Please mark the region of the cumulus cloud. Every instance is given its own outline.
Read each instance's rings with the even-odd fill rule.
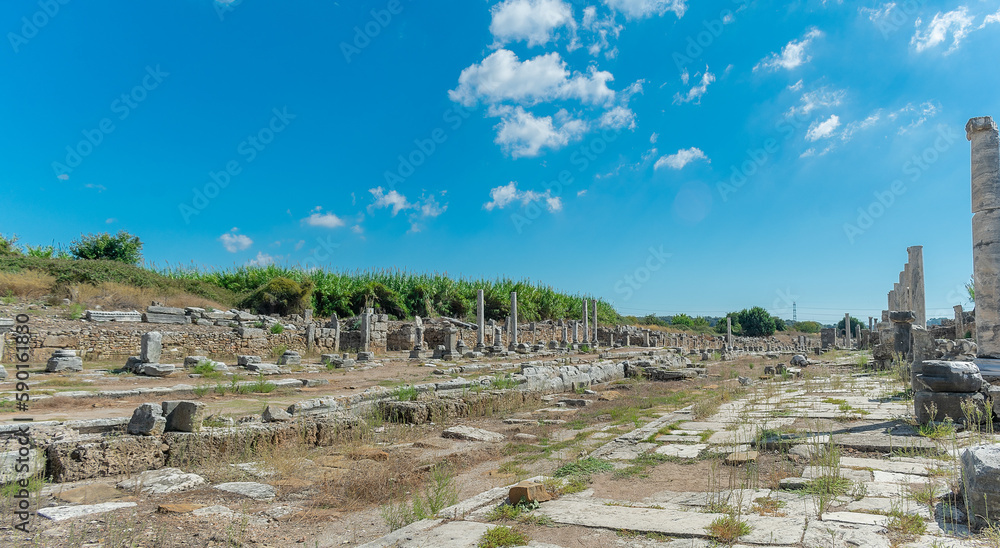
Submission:
[[[543,201],[549,212],[556,212],[562,210],[562,202],[560,197],[555,197],[551,195],[551,190],[547,190],[543,193],[527,190],[523,191],[517,188],[517,181],[512,181],[506,185],[496,187],[490,190],[490,195],[491,201],[484,204],[484,208],[489,211],[496,209],[503,209],[512,203],[519,202],[523,205],[538,201]]]
[[[407,201],[406,197],[399,193],[395,190],[391,190],[386,194],[381,187],[369,189],[375,200],[373,204],[369,207],[369,210],[384,208],[392,208],[392,216],[396,216],[401,211],[415,207]]]
[[[911,41],[917,52],[921,52],[927,49],[940,45],[947,39],[950,33],[952,37],[951,47],[944,54],[948,54],[958,49],[961,41],[968,33],[973,21],[973,17],[969,15],[966,7],[962,6],[955,10],[946,13],[938,12],[927,26],[921,31],[922,20],[918,17],[915,23],[916,29]]]
[[[843,141],[849,141],[857,132],[865,130],[875,125],[881,118],[882,111],[879,109],[867,117],[863,120],[848,123],[845,127],[841,135]]]
[[[276,258],[266,253],[259,251],[257,255],[254,259],[249,260],[247,264],[250,266],[265,266],[275,263]]]
[[[840,121],[838,115],[831,115],[830,118],[823,121],[816,121],[811,124],[806,134],[806,139],[810,141],[815,141],[822,139],[829,138],[836,130],[840,126]]]
[[[554,33],[558,28],[566,27],[572,31],[575,27],[571,5],[560,0],[507,0],[493,6],[490,30],[494,37],[498,46],[511,42],[526,41],[528,46],[544,45],[555,38]]]
[[[323,213],[321,207],[317,206],[308,217],[302,219],[302,223],[309,226],[328,228],[338,228],[345,225],[345,221],[333,213]]]
[[[635,120],[635,115],[633,111],[627,107],[620,106],[616,106],[602,114],[598,124],[603,128],[620,129],[624,128],[635,129],[636,125]]]
[[[618,12],[623,14],[629,19],[640,19],[662,15],[669,11],[674,13],[680,19],[686,12],[687,6],[685,0],[602,0],[605,5]]]
[[[520,107],[514,108],[504,106],[491,108],[490,114],[502,118],[496,128],[498,133],[495,142],[514,158],[537,156],[543,148],[556,150],[581,137],[587,129],[586,122],[571,117],[565,110],[561,110],[554,116],[537,117]]]
[[[222,243],[224,247],[228,252],[233,253],[247,249],[253,244],[253,240],[247,236],[238,233],[238,228],[234,227],[228,232],[222,235],[218,238]]]
[[[521,62],[513,52],[501,48],[483,60],[462,70],[457,88],[448,92],[451,99],[466,106],[473,106],[481,101],[492,103],[507,101],[528,105],[560,99],[574,99],[593,104],[606,104],[615,98],[615,92],[606,86],[613,78],[611,73],[590,67],[587,74],[570,73],[558,52],[547,53]]]
[[[773,53],[768,57],[760,61],[753,69],[755,72],[759,70],[793,69],[811,60],[807,50],[814,39],[823,36],[822,32],[815,28],[811,28],[801,40],[792,40],[784,47],[780,53]]]
[[[700,105],[700,99],[707,91],[708,86],[716,80],[715,74],[708,72],[708,66],[701,76],[700,82],[692,87],[686,94],[676,93],[674,96],[673,104],[680,104],[693,102]],[[685,69],[682,74],[682,82],[687,85],[689,78],[688,71]],[[695,73],[695,78],[697,78],[699,73]]]
[[[423,227],[422,222],[426,219],[438,217],[447,210],[447,204],[439,204],[433,195],[423,196],[419,199],[412,202],[403,195],[394,190],[386,191],[381,187],[368,189],[375,201],[368,208],[369,212],[384,208],[391,208],[394,217],[401,211],[410,211],[408,217],[411,227],[409,232],[419,232]],[[351,228],[356,233],[361,233],[361,225],[356,225]]]
[[[590,35],[591,44],[586,48],[592,56],[596,56],[603,51],[606,58],[610,59],[617,56],[617,48],[611,46],[611,40],[618,38],[623,27],[616,22],[613,14],[609,13],[603,18],[598,16],[596,6],[586,6],[583,11],[583,19],[582,26]]]
[[[688,164],[694,161],[699,160],[709,161],[704,152],[697,148],[691,147],[691,148],[678,150],[677,153],[660,157],[654,164],[654,169],[659,169],[662,167],[667,167],[678,170],[683,168]]]

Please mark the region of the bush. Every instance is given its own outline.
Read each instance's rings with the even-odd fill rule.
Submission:
[[[819,322],[811,321],[803,321],[794,323],[792,327],[793,330],[805,333],[813,333],[811,334],[819,333],[823,326]]]
[[[18,238],[15,234],[9,237],[5,237],[0,233],[0,256],[5,256],[20,255],[21,251],[17,244]]]
[[[311,295],[313,286],[311,280],[306,280],[301,283],[286,277],[274,277],[261,287],[252,293],[240,303],[240,308],[251,308],[255,313],[271,315],[276,313],[285,316],[294,313],[303,313],[305,309],[310,307]]]
[[[865,329],[867,326],[858,319],[851,316],[850,319],[850,325],[851,329],[850,336],[853,337],[856,330],[856,328]],[[842,318],[838,323],[836,327],[838,331],[844,330],[845,326],[845,322]]]
[[[139,238],[123,230],[113,237],[107,233],[81,235],[80,239],[73,242],[70,247],[70,252],[76,259],[99,260],[110,260],[135,265],[139,264],[142,260],[141,250],[143,245]]]
[[[752,337],[771,336],[775,330],[775,326],[773,318],[766,310],[760,307],[754,307],[750,309],[744,309],[738,313],[738,323],[741,325],[742,335]]]
[[[277,323],[271,327],[270,332],[273,334],[279,334],[283,333],[284,329],[283,325],[279,323]]]

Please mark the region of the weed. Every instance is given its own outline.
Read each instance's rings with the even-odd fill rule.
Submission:
[[[392,393],[393,397],[400,401],[416,401],[418,398],[418,391],[413,385],[402,385],[397,387]]]
[[[240,388],[248,389],[251,393],[269,393],[275,390],[277,386],[273,383],[269,382],[264,379],[263,373],[259,373],[256,380],[248,386]]]
[[[768,497],[760,497],[755,499],[754,499],[751,511],[755,512],[762,516],[780,517],[785,516],[785,513],[780,510],[788,504],[786,502]]]
[[[210,379],[222,378],[222,372],[216,370],[214,364],[209,360],[201,360],[196,366],[191,369],[192,373],[200,375],[205,378]]]
[[[280,334],[284,332],[284,327],[281,323],[276,323],[271,327],[270,332],[273,334]]]
[[[586,458],[564,465],[556,470],[553,475],[558,478],[562,478],[570,476],[587,475],[609,471],[613,469],[613,465],[609,462],[593,458]]]
[[[728,515],[715,519],[706,529],[708,536],[722,544],[731,545],[740,537],[749,534],[751,531],[749,524],[733,515]]]
[[[953,422],[950,418],[946,417],[945,421],[931,421],[925,424],[918,425],[918,433],[922,436],[936,440],[946,439],[955,434],[957,430]]]
[[[886,524],[887,533],[894,546],[915,540],[926,532],[926,525],[923,519],[919,515],[903,513],[901,510],[895,509],[888,514],[890,518]]]
[[[513,389],[518,387],[519,385],[518,381],[512,378],[510,374],[499,376],[492,378],[490,384],[491,389],[498,390]]]
[[[505,503],[486,514],[485,519],[490,522],[499,521],[508,521],[521,520],[523,516],[538,508],[540,505],[537,501],[529,502],[523,497],[517,504],[513,505]]]
[[[479,548],[496,548],[527,545],[530,540],[527,535],[513,528],[505,526],[497,526],[489,529],[484,533],[476,547]]]
[[[434,517],[443,509],[456,503],[458,499],[458,492],[454,482],[454,474],[448,466],[438,465],[431,470],[431,484],[408,503],[404,501],[396,504],[391,503],[380,507],[380,514],[391,530],[396,530],[415,521]]]
[[[200,398],[204,397],[208,393],[210,389],[209,385],[205,384],[199,384],[192,389],[192,393],[193,393],[195,397]]]

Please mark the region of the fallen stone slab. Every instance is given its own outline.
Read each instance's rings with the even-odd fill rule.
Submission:
[[[812,520],[808,525],[802,538],[802,546],[826,546],[876,548],[890,548],[891,544],[885,534],[885,528],[879,526]]]
[[[113,501],[122,498],[127,495],[109,484],[95,483],[57,492],[53,494],[54,497],[63,501],[75,504],[96,504]]]
[[[136,507],[138,503],[132,502],[109,502],[98,504],[90,505],[58,506],[39,509],[37,513],[46,518],[56,521],[61,521],[126,508]]]
[[[701,451],[707,448],[707,444],[667,444],[657,448],[655,451],[656,454],[675,457],[692,459],[696,458],[700,455]]]
[[[143,375],[153,377],[166,377],[171,375],[176,372],[176,367],[170,364],[148,363],[143,363],[139,372]]]
[[[230,482],[219,484],[214,486],[216,489],[248,497],[257,500],[268,500],[272,499],[277,495],[273,486],[254,482]]]
[[[405,535],[393,536],[391,543],[385,542],[388,537],[361,546],[368,548],[381,548],[385,547],[402,548],[422,548],[426,547],[443,548],[475,548],[486,531],[496,525],[469,521],[454,521],[443,523],[437,520],[434,524],[418,530],[409,530]]]
[[[280,422],[291,421],[294,417],[285,410],[268,404],[262,414],[262,420],[265,422]]]
[[[421,533],[435,527],[444,521],[441,519],[425,519],[410,524],[378,539],[359,546],[358,548],[394,548],[400,546],[401,542],[411,540]]]
[[[186,473],[176,468],[164,468],[159,470],[151,470],[143,472],[136,477],[125,480],[118,484],[119,488],[129,491],[138,490],[143,493],[153,495],[175,493],[185,491],[207,483],[206,479],[198,474]]]
[[[137,323],[142,321],[142,314],[138,312],[134,311],[127,312],[123,311],[108,311],[86,310],[86,320],[94,322],[120,322]]]
[[[455,426],[444,430],[441,437],[468,441],[485,442],[499,442],[504,440],[505,436],[502,434],[468,426]]]
[[[127,433],[132,435],[151,436],[157,436],[163,433],[166,425],[166,419],[162,414],[162,406],[154,403],[144,403],[135,409],[126,429]]]
[[[176,324],[178,325],[191,323],[191,318],[184,314],[179,315],[171,314],[163,314],[148,312],[142,315],[143,321],[147,323],[162,324]]]

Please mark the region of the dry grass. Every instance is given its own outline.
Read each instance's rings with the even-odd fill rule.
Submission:
[[[182,307],[194,306],[203,308],[228,309],[229,307],[205,298],[181,292],[167,292],[157,289],[130,286],[113,282],[106,282],[96,286],[86,284],[74,285],[70,290],[73,300],[91,308],[99,305],[105,309],[134,309],[143,310],[153,301],[162,302],[165,306]]]
[[[50,294],[55,284],[55,278],[47,274],[36,271],[26,270],[21,272],[0,272],[0,297],[11,295],[21,299],[37,299]]]

